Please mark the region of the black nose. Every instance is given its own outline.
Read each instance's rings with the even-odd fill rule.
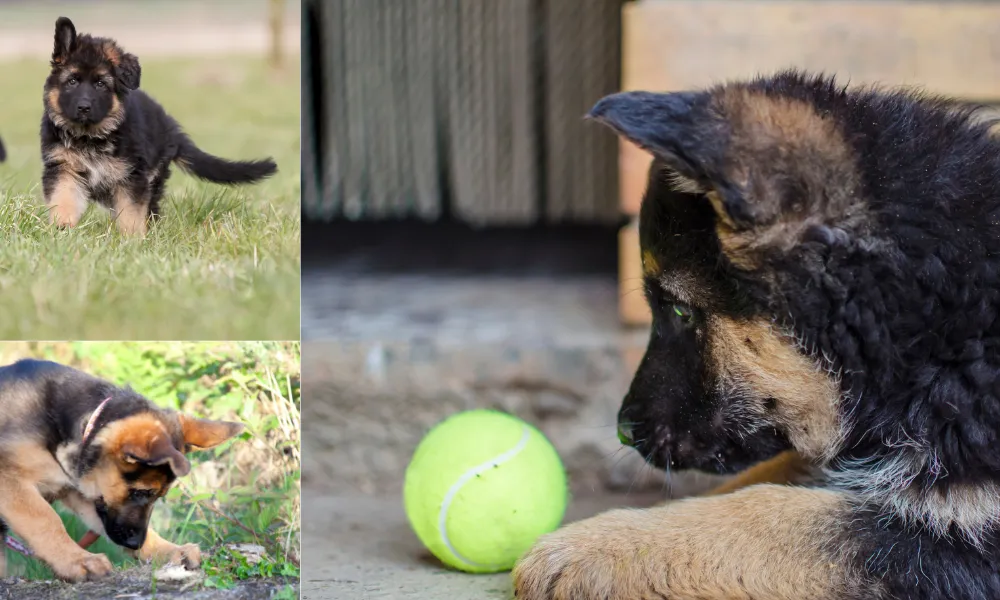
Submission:
[[[91,107],[89,103],[82,103],[78,105],[77,110],[78,115],[83,116],[89,115],[90,111],[91,111]]]
[[[128,536],[128,537],[123,540],[122,545],[127,548],[133,550],[137,550],[143,545],[145,536],[144,532],[138,532]]]
[[[617,428],[618,438],[621,443],[626,446],[632,446],[634,443],[634,438],[632,428],[632,424],[625,422],[619,422]]]

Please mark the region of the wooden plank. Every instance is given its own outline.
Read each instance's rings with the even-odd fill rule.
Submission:
[[[746,77],[791,66],[834,73],[855,84],[876,82],[924,86],[928,91],[977,100],[1000,99],[1000,4],[992,2],[907,2],[896,0],[869,0],[802,2],[771,0],[642,0],[625,5],[623,16],[623,89],[675,90],[701,87],[727,79]]]
[[[629,326],[646,325],[652,322],[652,317],[642,289],[642,277],[641,252],[639,243],[638,222],[634,218],[630,223],[622,228],[619,233],[619,312],[622,323]]]

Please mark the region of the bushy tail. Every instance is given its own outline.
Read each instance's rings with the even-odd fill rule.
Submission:
[[[0,141],[0,162],[4,162],[6,159],[6,152],[1,138]]]
[[[272,159],[252,161],[231,161],[214,156],[201,150],[189,139],[183,139],[180,144],[179,151],[176,161],[184,170],[195,176],[215,183],[228,184],[253,183],[269,177],[277,172],[277,166]]]

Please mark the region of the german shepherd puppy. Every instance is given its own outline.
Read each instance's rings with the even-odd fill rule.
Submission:
[[[187,474],[191,466],[184,454],[191,449],[211,448],[242,432],[243,424],[204,420],[161,409],[128,387],[122,388],[69,367],[47,361],[23,360],[0,368],[0,538],[10,529],[26,542],[37,557],[49,564],[58,577],[73,582],[107,575],[113,567],[104,555],[87,552],[71,539],[50,503],[57,500],[78,515],[93,532],[107,536],[111,541],[130,550],[138,558],[177,562],[193,569],[200,564],[200,550],[195,544],[174,545],[147,526],[155,501],[164,495],[177,477]],[[0,577],[6,567],[0,551]]]
[[[110,209],[121,232],[145,235],[149,218],[158,216],[171,161],[199,178],[218,183],[231,184],[255,182],[276,173],[276,164],[270,159],[255,161],[228,161],[201,151],[158,103],[139,89],[141,70],[137,57],[124,51],[114,40],[77,33],[69,18],[61,17],[56,21],[54,48],[51,61],[51,71],[44,85],[44,113],[41,126],[41,146],[44,165],[43,190],[51,221],[60,226],[76,226],[86,208],[88,199]]]
[[[521,600],[750,599],[787,600],[939,600],[1000,599],[1000,142],[974,108],[902,90],[850,89],[827,77],[790,73],[682,93],[627,92],[604,98],[590,115],[655,156],[639,220],[646,292],[654,317],[648,348],[619,412],[619,436],[656,467],[729,473],[752,467],[716,493],[645,510],[616,510],[576,523],[541,539],[514,570],[516,593]]]

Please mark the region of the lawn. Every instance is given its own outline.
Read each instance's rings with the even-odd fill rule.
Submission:
[[[164,105],[203,150],[227,158],[244,159],[273,156],[280,170],[275,177],[259,185],[229,188],[199,181],[174,168],[162,210],[164,215],[144,240],[121,237],[104,209],[92,206],[76,229],[61,231],[48,224],[40,190],[41,165],[38,133],[42,108],[41,91],[49,67],[44,61],[26,60],[0,63],[5,101],[0,116],[0,135],[8,149],[8,162],[0,164],[0,289],[4,307],[0,320],[0,339],[210,340],[215,339],[291,340],[299,338],[300,206],[300,113],[298,57],[290,57],[286,69],[275,73],[262,58],[213,56],[205,59],[143,59],[141,87]]]
[[[9,342],[0,344],[0,365],[22,357],[46,358],[74,366],[123,386],[127,384],[161,406],[205,417],[240,421],[247,425],[247,433],[214,449],[190,454],[193,469],[157,504],[151,524],[165,538],[176,543],[198,543],[202,549],[204,572],[186,583],[185,594],[194,590],[217,590],[220,598],[230,589],[239,597],[256,597],[247,586],[269,598],[281,594],[297,599],[300,527],[300,490],[299,419],[300,345],[296,342],[187,343],[179,342]],[[156,579],[159,565],[139,565],[103,537],[89,549],[106,554],[120,570],[106,582],[79,584],[45,584],[37,595],[34,581],[53,579],[50,569],[42,563],[7,549],[8,574],[29,580],[19,584],[0,583],[0,588],[19,598],[60,598],[59,592],[100,598],[108,585],[117,595],[169,594],[170,585]],[[59,510],[72,537],[79,539],[87,530],[73,514]],[[253,544],[261,550],[260,555],[243,552],[238,544]]]

